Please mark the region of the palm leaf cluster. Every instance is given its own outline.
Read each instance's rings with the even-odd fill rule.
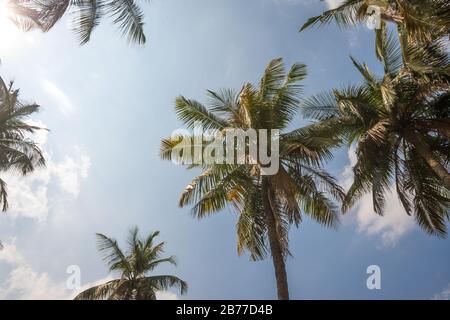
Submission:
[[[325,11],[321,15],[310,18],[300,29],[300,32],[316,24],[323,25],[334,22],[341,27],[351,27],[359,23],[367,21],[374,13],[370,10],[371,6],[378,8],[381,15],[380,18],[385,22],[392,22],[398,25],[398,28],[408,36],[411,41],[429,42],[443,36],[448,36],[450,31],[450,3],[446,0],[345,0],[335,8]]]
[[[147,274],[163,263],[177,264],[173,256],[167,257],[162,257],[164,250],[165,243],[155,241],[160,232],[158,231],[151,233],[145,238],[140,238],[138,228],[135,227],[130,230],[127,242],[127,251],[122,250],[116,240],[110,238],[102,234],[97,234],[97,243],[99,251],[103,254],[103,259],[108,266],[111,272],[118,272],[121,274],[120,278],[92,287],[82,292],[75,297],[76,300],[156,300],[156,292],[174,287],[178,288],[181,294],[185,293],[188,287],[186,282],[175,276],[169,275],[161,275],[147,276]]]
[[[343,192],[332,177],[320,168],[321,164],[332,157],[330,149],[337,144],[337,139],[312,135],[313,128],[306,128],[280,134],[280,168],[277,174],[270,176],[263,176],[259,174],[262,168],[260,164],[225,164],[203,165],[201,174],[190,183],[182,194],[179,202],[180,206],[193,205],[192,214],[199,219],[220,211],[229,205],[238,211],[239,217],[237,225],[238,253],[248,250],[254,260],[263,258],[267,252],[266,241],[267,229],[264,205],[265,196],[270,198],[270,208],[273,212],[277,230],[277,240],[280,244],[284,255],[288,254],[288,229],[291,224],[298,224],[301,220],[301,211],[327,226],[336,226],[338,222],[336,207],[326,196],[327,191],[336,199],[342,199]],[[286,75],[282,59],[277,59],[270,62],[258,86],[246,83],[238,95],[229,89],[218,92],[208,91],[209,103],[207,108],[199,102],[180,97],[176,100],[176,111],[181,121],[191,129],[196,121],[200,121],[205,127],[224,132],[230,128],[239,128],[245,130],[253,128],[285,129],[299,109],[299,97],[303,87],[297,83],[306,77],[306,66],[295,63]],[[170,138],[162,141],[161,158],[170,160],[173,149],[180,140]]]
[[[26,121],[28,117],[39,110],[39,106],[35,104],[25,104],[19,100],[19,90],[13,89],[13,83],[6,85],[0,76],[0,172],[16,173],[22,175],[28,174],[37,168],[45,165],[45,159],[38,145],[29,137],[34,133],[41,128],[30,124]],[[6,182],[0,178],[0,204],[5,212],[8,207]]]
[[[343,210],[348,211],[362,195],[371,191],[373,196],[374,211],[379,214],[383,214],[386,191],[394,185],[400,200],[407,213],[414,216],[420,226],[429,233],[441,236],[446,236],[446,224],[449,220],[450,178],[448,171],[450,152],[449,144],[450,112],[449,59],[444,46],[439,41],[423,46],[412,43],[402,46],[396,41],[393,33],[384,28],[380,37],[379,53],[384,66],[384,76],[378,77],[364,64],[358,62],[352,58],[353,63],[365,80],[362,84],[313,96],[305,101],[303,108],[304,115],[320,121],[318,125],[331,134],[343,139],[349,143],[357,142],[357,162],[353,169],[354,180],[343,202]]]
[[[119,29],[124,37],[131,42],[141,44],[145,43],[146,39],[144,32],[143,14],[142,10],[135,0],[10,0],[16,14],[15,20],[19,26],[26,30],[37,28],[44,31],[48,31],[65,15],[69,15],[75,32],[81,44],[85,44],[89,41],[94,30],[103,18],[111,18],[114,24],[118,25]]]

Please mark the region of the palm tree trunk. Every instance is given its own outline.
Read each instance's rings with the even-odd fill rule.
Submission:
[[[278,300],[289,300],[289,294],[287,276],[285,265],[285,261],[279,240],[275,218],[273,210],[271,206],[270,200],[271,194],[269,184],[267,177],[262,177],[262,188],[263,202],[268,233],[269,242],[271,251],[277,285]]]
[[[421,137],[414,132],[408,130],[405,134],[406,139],[414,146],[416,150],[419,154],[427,163],[430,167],[442,181],[444,187],[450,190],[450,175],[444,166],[437,160],[427,144],[423,141]]]

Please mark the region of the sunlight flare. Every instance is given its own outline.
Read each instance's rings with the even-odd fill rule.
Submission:
[[[20,46],[25,43],[33,43],[34,39],[32,35],[24,32],[19,29],[15,24],[13,20],[14,18],[14,10],[11,5],[9,0],[0,0],[0,53],[4,54],[16,49]]]

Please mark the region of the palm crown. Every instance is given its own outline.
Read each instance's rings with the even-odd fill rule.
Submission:
[[[181,294],[185,293],[188,287],[186,282],[172,275],[167,275],[147,276],[146,274],[153,271],[156,267],[163,263],[170,263],[176,265],[174,256],[166,257],[160,257],[164,251],[165,242],[155,243],[155,239],[159,234],[159,230],[150,234],[144,239],[139,238],[137,227],[130,229],[128,240],[128,249],[125,253],[119,246],[117,241],[101,234],[97,234],[97,242],[99,251],[103,254],[103,259],[109,267],[110,271],[122,274],[120,278],[88,289],[82,292],[74,298],[78,300],[100,300],[104,299],[121,300],[156,300],[156,291],[165,290],[176,285],[180,290]]]
[[[350,143],[357,141],[357,163],[353,169],[354,181],[348,192],[343,205],[344,210],[350,209],[357,199],[367,192],[372,191],[374,211],[382,215],[386,191],[394,184],[399,198],[408,215],[413,214],[421,227],[428,232],[442,236],[446,235],[446,223],[449,219],[448,209],[449,201],[450,177],[447,170],[450,153],[448,143],[450,136],[449,104],[450,92],[448,81],[449,61],[444,49],[436,43],[420,50],[420,55],[415,48],[401,51],[393,36],[384,28],[381,45],[385,74],[383,78],[379,78],[371,72],[365,64],[361,64],[352,59],[354,64],[364,78],[364,84],[315,96],[305,101],[303,109],[306,116],[320,120],[320,126],[330,134],[344,138]]]
[[[0,76],[0,172],[10,172],[25,175],[33,171],[38,167],[45,165],[45,159],[38,145],[30,138],[32,134],[41,128],[30,124],[26,122],[26,118],[39,110],[39,106],[35,104],[24,104],[19,99],[19,91],[14,89],[12,82],[7,86]],[[6,182],[0,178],[0,203],[4,212],[8,207]]]
[[[219,92],[208,91],[210,102],[208,108],[198,102],[181,97],[176,100],[176,112],[185,125],[192,127],[197,120],[205,126],[222,132],[230,128],[250,129],[278,129],[282,131],[279,138],[280,153],[278,173],[268,176],[261,176],[261,164],[224,164],[202,165],[202,173],[192,181],[181,195],[180,206],[193,204],[192,214],[199,218],[224,209],[228,203],[239,213],[237,225],[238,247],[239,254],[248,249],[253,260],[264,258],[267,252],[267,237],[274,261],[280,298],[288,298],[287,289],[287,280],[285,279],[284,260],[288,254],[288,229],[291,224],[297,225],[301,220],[301,211],[317,221],[328,226],[338,225],[337,209],[333,202],[327,198],[326,192],[336,199],[342,199],[344,193],[332,177],[319,167],[323,162],[331,157],[330,149],[338,144],[338,140],[322,135],[318,131],[313,134],[314,126],[283,133],[298,111],[302,86],[297,83],[306,77],[306,65],[294,64],[286,75],[282,59],[277,59],[270,62],[258,86],[246,83],[238,95],[229,90],[223,90]],[[165,159],[171,159],[172,151],[181,140],[176,138],[171,138],[162,141],[161,156]]]
[[[27,30],[37,28],[46,31],[50,30],[66,13],[70,12],[72,17],[72,24],[81,44],[84,44],[89,41],[93,31],[98,25],[103,18],[108,17],[112,18],[114,23],[118,25],[121,32],[130,42],[141,44],[145,43],[146,39],[143,28],[144,26],[142,10],[134,0],[9,0],[12,7],[16,15],[15,19],[18,25]]]
[[[429,42],[437,38],[448,35],[450,31],[450,3],[446,0],[345,0],[335,8],[325,11],[321,15],[310,18],[301,28],[300,31],[317,24],[327,24],[333,21],[337,23],[339,27],[346,27],[353,26],[359,22],[363,22],[370,18],[373,14],[380,14],[380,17],[383,21],[396,23],[400,29],[408,36],[410,40],[428,41]],[[374,12],[371,8],[377,8],[380,12]]]

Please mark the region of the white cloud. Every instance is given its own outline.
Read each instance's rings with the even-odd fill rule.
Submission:
[[[375,213],[373,209],[372,194],[368,194],[362,197],[351,211],[347,215],[355,216],[355,219],[358,226],[358,231],[369,236],[377,236],[381,238],[383,246],[395,246],[399,239],[415,228],[415,223],[413,218],[407,215],[397,197],[396,192],[391,190],[386,194],[386,202],[384,216],[380,216]],[[353,177],[352,167],[356,164],[356,158],[355,147],[350,147],[348,154],[350,164],[344,168],[341,180],[341,183],[347,191],[352,183]]]
[[[74,115],[75,109],[70,98],[54,83],[47,79],[41,79],[41,85],[44,90],[53,100],[56,104],[57,108],[66,116]]]
[[[88,155],[79,147],[74,147],[76,156],[70,156],[66,155],[64,161],[61,163],[53,163],[50,170],[58,177],[61,186],[63,190],[74,197],[78,196],[80,192],[81,181],[87,178],[90,165],[90,159]]]
[[[68,299],[68,291],[63,283],[58,283],[51,278],[47,272],[36,272],[26,260],[13,243],[9,243],[4,245],[4,249],[0,251],[0,260],[12,266],[12,270],[4,281],[0,283],[0,299],[8,299],[12,298],[24,300]]]
[[[86,152],[80,147],[76,146],[73,149],[73,153],[66,155],[63,161],[56,161],[52,159],[51,152],[45,148],[46,144],[48,131],[42,129],[33,138],[40,146],[43,150],[47,165],[24,177],[8,173],[3,174],[2,178],[7,182],[8,200],[10,206],[7,217],[13,218],[24,217],[35,219],[41,222],[46,220],[52,203],[52,199],[49,193],[50,185],[54,191],[53,196],[58,198],[58,201],[70,201],[78,197],[81,187],[81,182],[88,177],[88,173],[90,165],[90,159]],[[33,124],[42,127],[46,127],[41,122],[33,122]]]
[[[437,294],[432,297],[432,300],[450,300],[450,282],[441,292]]]
[[[344,2],[342,1],[344,0],[325,0],[326,3],[329,9],[333,9],[337,7]]]
[[[358,33],[355,31],[349,31],[348,34],[348,38],[349,46],[353,48],[360,46],[359,45],[359,40]]]

